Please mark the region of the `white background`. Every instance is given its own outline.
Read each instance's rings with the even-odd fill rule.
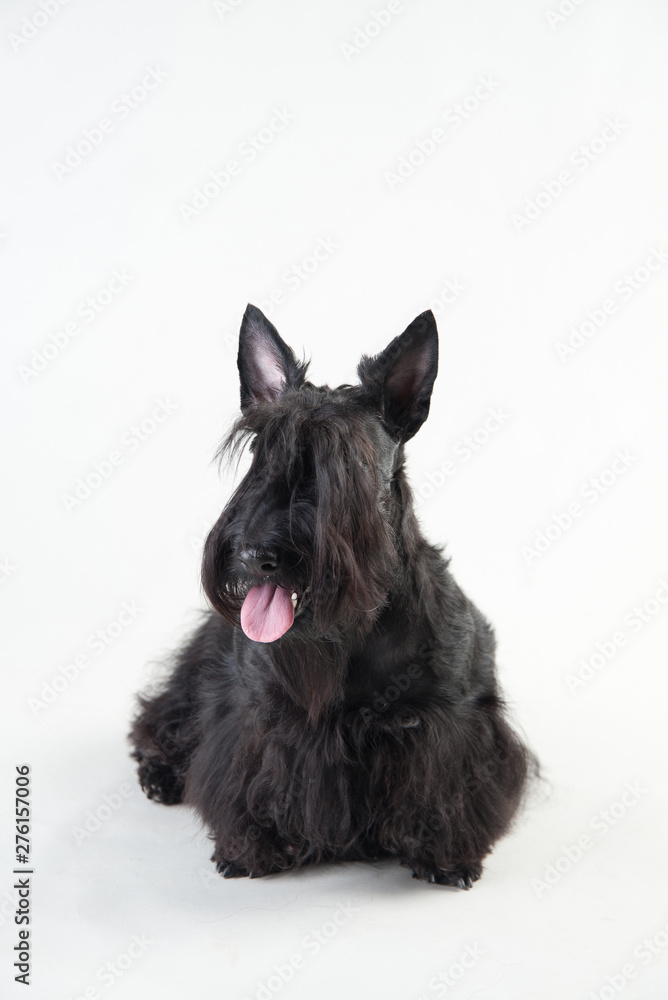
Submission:
[[[535,0],[404,0],[384,28],[358,32],[385,3],[237,0],[235,5],[169,0],[73,0],[46,18],[37,2],[4,1],[0,15],[3,149],[0,215],[3,322],[3,516],[0,530],[3,699],[0,979],[5,996],[138,998],[341,998],[524,1000],[625,996],[630,1000],[663,1000],[668,979],[665,738],[667,585],[666,406],[668,10],[660,0],[560,0]],[[352,380],[360,352],[376,353],[426,307],[435,309],[441,334],[441,363],[429,421],[409,448],[409,469],[428,538],[447,544],[455,577],[498,628],[500,676],[516,720],[541,758],[546,778],[518,825],[488,859],[483,879],[469,894],[425,885],[395,864],[333,866],[261,880],[223,881],[208,862],[211,846],[193,815],[149,803],[137,788],[125,741],[135,693],[159,674],[161,659],[188,633],[204,603],[198,580],[201,539],[221,509],[233,479],[219,475],[211,458],[237,407],[236,334],[246,302],[265,303],[278,291],[271,318],[296,351],[313,357],[312,380],[333,385]],[[13,983],[12,796],[15,764],[33,766],[32,991]],[[196,213],[185,209],[214,172],[236,158],[241,170]],[[121,455],[83,500],[71,496],[112,452]],[[105,117],[113,127],[89,153],[83,138]],[[320,240],[336,245],[316,267],[306,260]],[[152,68],[152,91],[135,91],[132,110],[118,110]],[[258,133],[271,140],[250,160],[243,144]],[[104,292],[115,270],[128,275],[113,297]],[[260,133],[277,122],[274,109],[291,119],[280,132]],[[160,399],[170,413],[161,423],[150,422]],[[478,956],[466,972],[458,962],[468,947]],[[563,351],[575,328],[581,328],[579,348]],[[284,982],[292,955],[301,966]],[[89,295],[100,310],[87,322]],[[99,628],[109,644],[92,648]],[[305,278],[285,277],[297,264]]]

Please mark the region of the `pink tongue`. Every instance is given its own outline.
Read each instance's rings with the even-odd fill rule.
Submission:
[[[242,628],[247,637],[258,642],[272,642],[284,634],[294,622],[294,610],[289,592],[269,582],[251,588],[246,597],[242,606],[240,619]]]

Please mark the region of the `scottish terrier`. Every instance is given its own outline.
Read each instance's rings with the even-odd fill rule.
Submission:
[[[358,385],[316,386],[306,380],[307,371],[261,311],[249,304],[241,325],[238,360],[242,412],[220,450],[228,458],[248,446],[251,466],[209,534],[203,551],[202,584],[213,609],[176,657],[170,678],[158,692],[142,697],[131,735],[141,785],[148,797],[168,805],[183,803],[197,810],[216,844],[212,859],[224,877],[258,877],[318,862],[396,857],[417,879],[468,889],[481,875],[483,858],[510,827],[534,770],[534,758],[508,723],[495,674],[495,642],[491,626],[455,583],[442,552],[422,536],[404,468],[404,446],[427,419],[438,360],[437,328],[431,311],[420,315],[378,355],[361,357]]]

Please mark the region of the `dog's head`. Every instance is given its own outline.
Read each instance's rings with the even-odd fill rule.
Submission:
[[[438,348],[436,325],[431,311],[422,314],[377,357],[363,356],[358,366],[359,386],[317,387],[306,381],[306,363],[300,362],[259,309],[248,305],[241,327],[238,359],[242,413],[222,446],[222,454],[232,454],[247,445],[253,453],[250,468],[209,534],[204,549],[202,579],[207,596],[216,610],[257,642],[274,642],[287,634],[322,638],[336,629],[369,630],[387,599],[402,564],[401,540],[411,496],[403,472],[403,446],[427,418],[437,368]]]

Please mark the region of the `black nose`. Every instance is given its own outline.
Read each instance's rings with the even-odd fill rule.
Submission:
[[[275,572],[279,563],[279,558],[277,553],[273,551],[255,548],[248,548],[241,551],[239,555],[239,559],[250,572],[260,575],[269,575]]]

